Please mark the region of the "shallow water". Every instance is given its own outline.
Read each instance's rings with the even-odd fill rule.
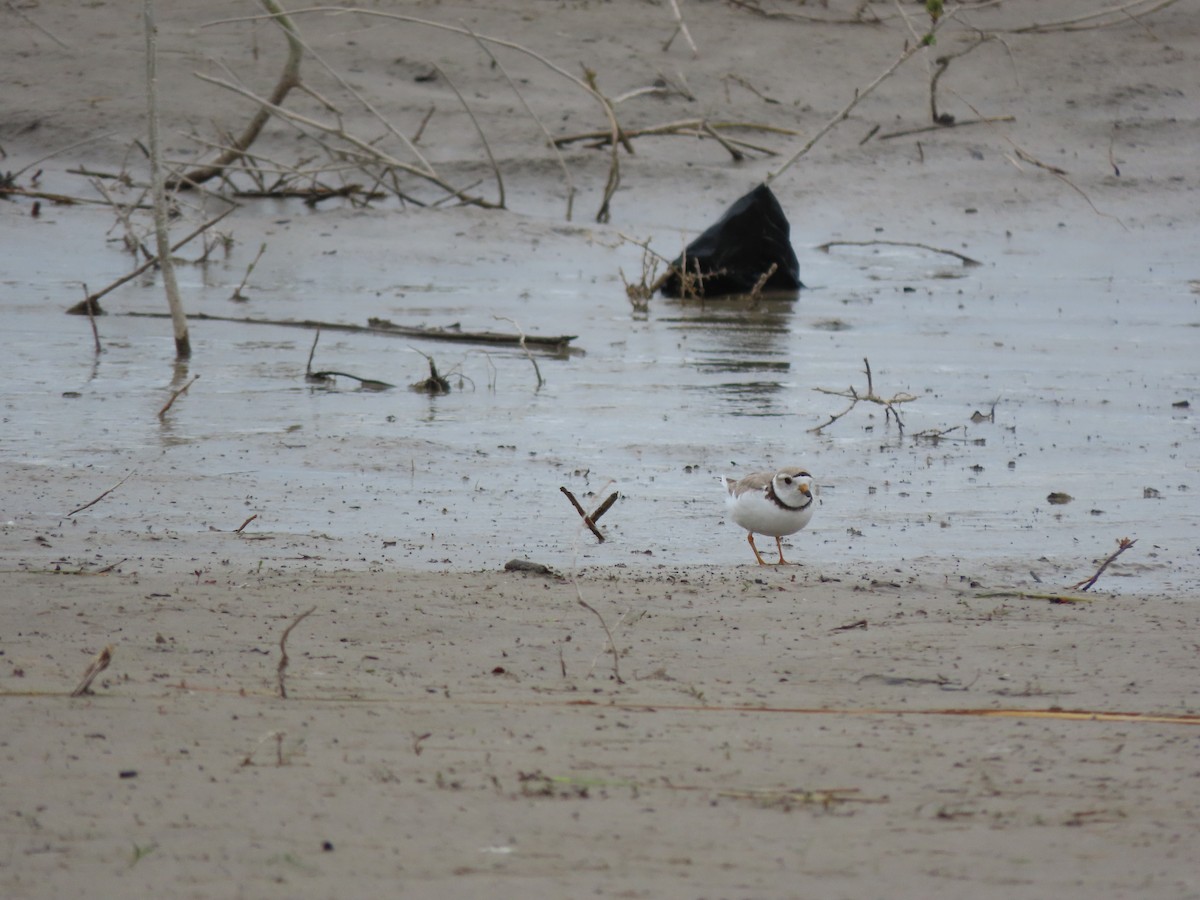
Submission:
[[[58,527],[60,546],[101,559],[113,556],[115,535],[141,534],[204,564],[236,554],[273,559],[316,554],[345,563],[477,569],[522,556],[551,564],[752,563],[743,532],[726,522],[717,476],[800,462],[815,472],[823,501],[809,529],[791,539],[790,555],[821,571],[930,569],[969,578],[984,561],[1003,560],[1022,583],[1086,576],[1122,535],[1140,539],[1104,583],[1117,591],[1196,589],[1200,582],[1197,427],[1193,409],[1200,330],[1191,239],[1142,241],[1112,232],[976,238],[967,252],[985,263],[977,268],[909,247],[840,248],[827,255],[795,240],[808,289],[797,299],[687,303],[654,298],[646,315],[633,313],[617,272],[640,272],[640,252],[610,232],[467,210],[415,213],[276,209],[263,218],[264,254],[239,304],[228,299],[259,247],[242,224],[231,258],[179,270],[189,312],[362,324],[373,315],[407,325],[460,323],[465,330],[514,330],[507,317],[529,333],[578,335],[570,355],[537,354],[543,387],[521,351],[326,331],[313,365],[395,383],[393,391],[365,391],[348,378],[320,387],[304,381],[311,330],[214,322],[192,324],[193,359],[177,368],[168,321],[117,315],[165,307],[155,280],[142,278],[101,301],[111,314],[97,320],[105,352],[95,356],[88,320],[60,312],[81,297],[81,272],[93,289],[123,274],[130,258],[99,241],[111,220],[100,211],[56,210],[39,220],[0,218],[4,246],[0,463],[8,483],[1,517],[11,538]],[[880,395],[908,392],[918,398],[901,406],[904,434],[876,406],[863,403],[818,435],[809,431],[848,403],[814,389],[865,389],[864,356]],[[622,498],[600,523],[610,539],[598,546],[559,491],[562,485],[594,504],[615,489]],[[434,398],[406,389],[429,371],[419,351],[432,355],[455,389]],[[65,526],[63,515],[133,473],[128,482]],[[173,389],[201,377],[161,420],[156,416]],[[226,534],[257,513],[242,539]],[[1071,494],[1073,502],[1052,506],[1050,492]]]

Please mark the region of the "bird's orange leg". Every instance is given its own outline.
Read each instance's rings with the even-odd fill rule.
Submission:
[[[768,565],[763,559],[758,551],[754,541],[753,532],[748,532],[747,539],[754,553],[759,565]]]
[[[789,563],[785,560],[782,548],[781,538],[777,536],[776,539],[777,543],[777,547],[779,554],[779,565],[789,565]]]

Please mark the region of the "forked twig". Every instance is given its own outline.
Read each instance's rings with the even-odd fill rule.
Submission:
[[[597,527],[596,522],[608,509],[617,498],[617,493],[612,494],[599,509],[595,515],[588,514],[571,491],[566,486],[560,486],[560,490],[569,500],[583,520],[584,524],[589,528],[600,543],[606,542],[605,536]]]
[[[807,431],[818,434],[854,409],[859,402],[869,402],[884,406],[886,419],[894,418],[902,434],[904,427],[899,412],[895,407],[900,404],[914,401],[918,398],[910,394],[901,392],[886,400],[874,392],[872,374],[868,358],[863,359],[867,382],[867,392],[861,395],[853,386],[844,391],[821,388],[813,388],[818,392],[850,399],[851,403],[845,410],[832,415],[828,421]]]
[[[1072,585],[1072,589],[1086,592],[1094,585],[1106,568],[1124,552],[1136,544],[1137,540],[1124,537],[1118,540],[1118,549],[1103,561],[1093,575],[1089,578]]]

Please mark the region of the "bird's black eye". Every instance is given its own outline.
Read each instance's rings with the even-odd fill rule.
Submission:
[[[786,477],[783,479],[784,483],[789,485],[792,484],[793,480],[791,477]]]

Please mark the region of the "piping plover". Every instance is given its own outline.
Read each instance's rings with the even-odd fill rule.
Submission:
[[[814,512],[815,486],[809,472],[803,468],[789,467],[775,472],[755,472],[735,481],[728,478],[721,478],[727,493],[726,500],[731,518],[748,532],[747,539],[760,565],[766,565],[755,544],[754,533],[775,537],[779,554],[779,564],[787,564],[783,554],[781,537],[796,533],[807,525]]]

